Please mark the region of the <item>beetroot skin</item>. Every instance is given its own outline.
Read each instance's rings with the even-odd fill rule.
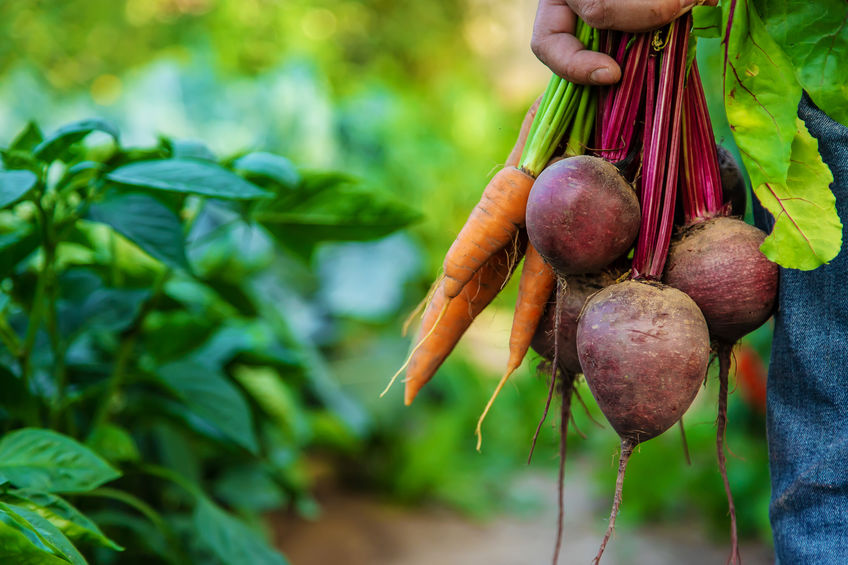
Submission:
[[[563,159],[546,168],[537,178],[529,195],[526,214],[527,230],[533,245],[560,276],[575,274],[598,272],[630,249],[638,232],[640,221],[640,207],[634,191],[613,165],[600,158],[584,155]]]
[[[724,217],[717,217],[689,228],[670,248],[664,278],[666,283],[687,293],[701,309],[714,336],[731,343],[763,324],[771,315],[776,298],[778,282],[778,266],[764,256],[759,248],[766,236],[764,232],[740,220]]]
[[[614,282],[612,278],[604,274],[600,274],[593,276],[572,276],[567,279],[565,290],[562,294],[559,309],[560,314],[559,333],[558,365],[562,370],[573,373],[582,373],[577,353],[576,336],[578,318],[587,299],[598,291]],[[540,321],[531,343],[533,350],[546,359],[553,360],[554,354],[554,332],[556,309],[556,291],[551,295],[551,300]]]
[[[577,327],[577,345],[580,363],[591,391],[603,412],[617,433],[631,445],[648,440],[662,433],[680,419],[695,397],[706,375],[710,352],[709,332],[703,316],[694,301],[679,290],[657,283],[627,281],[606,288],[591,298],[587,303]]]

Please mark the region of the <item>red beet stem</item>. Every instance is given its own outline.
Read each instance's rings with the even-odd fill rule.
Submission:
[[[564,520],[564,477],[567,448],[567,432],[568,422],[571,416],[570,406],[572,393],[574,389],[574,384],[575,374],[568,372],[560,372],[562,389],[561,396],[560,429],[560,438],[559,453],[560,457],[558,473],[558,509],[557,532],[552,564],[555,565],[558,563],[563,538]]]
[[[691,15],[687,14],[671,23],[668,28],[668,41],[662,52],[655,106],[651,104],[650,74],[644,136],[645,154],[641,179],[640,200],[642,204],[642,222],[633,263],[633,278],[659,279],[662,273],[671,236],[679,165],[683,90]]]
[[[684,133],[681,154],[683,162],[680,178],[685,224],[689,225],[725,213],[717,151],[702,84],[697,65],[694,60],[684,92],[683,129]]]
[[[593,561],[593,565],[598,565],[608,542],[614,529],[615,522],[620,506],[622,499],[623,482],[627,464],[634,450],[636,443],[628,439],[621,439],[621,451],[613,505],[609,520],[608,527],[597,554]]]
[[[725,448],[725,438],[727,418],[728,376],[731,359],[732,343],[721,342],[718,346],[719,372],[719,390],[716,443],[719,468],[728,502],[730,521],[731,551],[727,564],[741,565],[741,558],[739,550],[735,507],[727,474]]]

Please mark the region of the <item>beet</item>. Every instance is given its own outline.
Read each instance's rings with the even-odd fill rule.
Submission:
[[[577,321],[580,313],[587,299],[598,291],[614,282],[613,278],[603,273],[592,276],[580,275],[568,277],[559,307],[559,348],[557,352],[557,361],[561,370],[576,373],[582,373],[578,358],[576,341]],[[556,308],[556,291],[551,295],[551,300],[541,320],[531,343],[531,347],[541,356],[552,362],[554,355],[554,332]]]
[[[746,210],[747,200],[747,190],[745,180],[740,167],[730,152],[722,146],[716,146],[717,152],[723,198],[723,203],[730,204],[730,213],[734,216],[744,216]]]
[[[622,438],[633,445],[655,437],[673,425],[689,407],[706,375],[710,351],[709,333],[703,316],[694,301],[679,290],[657,283],[627,281],[605,288],[588,301],[577,326],[577,345],[580,363],[591,391],[611,425]]]
[[[526,214],[527,230],[533,245],[560,276],[598,272],[630,249],[639,229],[640,210],[637,198],[631,187],[611,163],[596,157],[584,155],[566,158],[545,169],[537,178],[529,195]]]
[[[740,220],[724,217],[717,217],[690,227],[671,245],[665,269],[664,282],[687,293],[701,309],[714,337],[732,343],[764,323],[771,315],[776,297],[778,281],[778,266],[764,256],[759,248],[766,236],[764,232]]]

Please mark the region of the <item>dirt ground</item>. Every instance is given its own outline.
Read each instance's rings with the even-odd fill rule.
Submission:
[[[320,519],[314,522],[275,519],[275,539],[294,565],[534,565],[551,563],[556,521],[556,487],[548,476],[528,475],[511,487],[538,498],[541,509],[530,518],[502,516],[485,523],[474,522],[443,509],[409,509],[378,502],[361,495],[333,494],[321,500],[323,510]],[[674,528],[618,529],[609,544],[602,561],[603,565],[667,565],[685,563],[689,565],[723,565],[727,560],[728,546],[719,546],[703,538],[698,527],[686,528],[682,526]],[[592,561],[605,528],[605,520],[597,520],[587,493],[586,483],[572,478],[566,486],[566,532],[559,565],[588,565]],[[765,565],[775,562],[771,550],[758,544],[742,544],[742,554],[744,565]],[[592,516],[592,523],[586,523],[586,516]]]

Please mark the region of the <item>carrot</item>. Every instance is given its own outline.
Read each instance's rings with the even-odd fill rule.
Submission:
[[[507,245],[489,259],[471,278],[456,297],[450,299],[444,292],[445,278],[425,311],[419,335],[424,336],[413,351],[408,364],[404,400],[406,405],[411,404],[418,392],[432,377],[476,317],[497,295],[509,279],[527,244],[526,232],[520,231],[515,246]]]
[[[520,159],[528,138],[533,121],[537,113],[542,97],[543,96],[539,96],[530,107],[526,113],[521,124],[518,137],[515,144],[506,161],[504,166],[518,166]]]
[[[506,246],[524,226],[528,195],[535,179],[524,171],[513,166],[507,166],[500,170],[490,181],[477,204],[446,255],[443,266],[445,277],[443,284],[444,294],[449,299],[456,297],[478,269],[484,265],[487,259]]]
[[[520,280],[517,299],[509,343],[509,358],[506,371],[500,380],[478,421],[476,431],[478,452],[482,443],[482,424],[498,395],[510,376],[520,365],[526,354],[556,283],[556,276],[550,267],[532,245],[528,245]]]

